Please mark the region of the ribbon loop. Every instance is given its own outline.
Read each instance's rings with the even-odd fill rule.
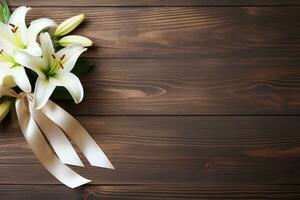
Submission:
[[[30,106],[30,111],[36,123],[37,123],[44,134],[44,135],[52,146],[53,149],[59,158],[63,163],[78,166],[84,167],[83,163],[82,162],[74,149],[68,139],[59,127],[51,120],[44,115],[44,113],[38,110],[32,109],[32,106]]]
[[[92,166],[103,167],[103,168],[114,169],[114,167],[101,149],[84,128],[80,124],[77,120],[76,120],[68,113],[56,104],[49,100],[46,104],[42,109],[45,115],[53,121],[60,127],[64,130],[66,134],[70,137],[85,156]]]
[[[38,158],[47,170],[60,181],[69,187],[74,188],[87,183],[91,181],[82,177],[65,165],[54,155],[52,151],[40,130],[38,126],[33,119],[29,110],[28,109],[28,102],[24,99],[16,99],[16,108],[17,114],[21,128],[25,138]]]
[[[82,162],[66,136],[65,133],[70,137],[85,156],[92,166],[95,166],[114,169],[114,167],[101,149],[79,122],[68,113],[56,104],[49,100],[41,110],[36,110],[33,103],[34,99],[32,93],[22,93],[17,94],[14,90],[0,86],[0,95],[8,96],[17,98],[15,103],[18,120],[22,131],[25,138],[35,154],[42,164],[51,174],[68,187],[74,188],[87,183],[91,180],[86,179],[75,172],[64,164],[69,164],[79,166],[84,166]],[[48,142],[51,144],[52,148],[49,146]],[[53,150],[55,151],[56,155],[54,154]]]

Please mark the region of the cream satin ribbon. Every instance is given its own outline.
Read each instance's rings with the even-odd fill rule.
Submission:
[[[19,123],[24,136],[30,146],[42,164],[51,174],[68,187],[74,188],[90,182],[90,180],[86,179],[75,172],[65,164],[77,166],[84,166],[82,162],[66,136],[69,136],[79,149],[85,156],[92,166],[115,169],[104,153],[84,128],[80,124],[79,122],[68,113],[56,104],[49,100],[45,106],[40,110],[35,110],[33,95],[30,93],[22,93],[17,94],[14,90],[0,86],[0,96],[8,96],[16,98],[15,106]]]

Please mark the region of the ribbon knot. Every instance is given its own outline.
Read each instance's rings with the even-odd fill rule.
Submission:
[[[28,98],[29,101],[32,101],[32,98],[29,98],[28,93],[22,92],[18,94],[16,98],[19,99],[24,98]]]
[[[104,153],[84,128],[80,124],[79,122],[68,113],[56,104],[49,100],[43,108],[39,110],[35,109],[34,104],[34,98],[32,93],[26,93],[22,92],[18,94],[12,89],[0,86],[0,96],[7,96],[16,98],[15,104],[17,116],[23,135],[35,154],[42,164],[51,174],[68,187],[74,188],[87,183],[91,180],[86,179],[75,172],[65,164],[85,167],[67,137],[71,138],[80,151],[84,154],[87,159],[92,166],[115,169]]]

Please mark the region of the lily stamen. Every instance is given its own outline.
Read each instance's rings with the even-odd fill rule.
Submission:
[[[14,33],[16,33],[18,29],[18,26],[15,27],[10,30]]]
[[[10,23],[9,24],[10,26],[14,28],[15,28],[15,25]]]
[[[56,59],[56,56],[53,54],[51,54],[52,58],[55,59]]]
[[[65,54],[60,58],[61,60],[61,61],[65,58]]]

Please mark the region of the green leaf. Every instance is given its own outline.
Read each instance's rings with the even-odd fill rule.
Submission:
[[[67,90],[63,87],[56,87],[52,95],[51,94],[51,99],[58,100],[72,100],[72,97]]]
[[[0,16],[2,22],[6,24],[8,23],[10,18],[11,14],[9,7],[6,0],[4,0],[1,6],[1,13],[0,11],[1,16],[1,18]]]
[[[96,64],[92,61],[85,58],[79,58],[79,59],[74,67],[72,71],[75,75],[79,76],[91,70],[95,65]]]

